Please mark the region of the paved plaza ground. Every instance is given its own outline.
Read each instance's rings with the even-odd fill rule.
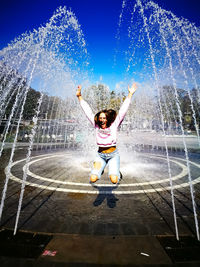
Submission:
[[[57,266],[85,264],[90,265],[131,265],[140,266],[152,264],[148,266],[200,266],[200,246],[197,240],[198,227],[195,223],[194,216],[194,209],[191,198],[191,190],[188,180],[188,165],[184,151],[172,149],[169,153],[169,163],[163,150],[144,147],[137,151],[128,145],[120,150],[121,158],[121,170],[123,177],[119,185],[114,185],[108,180],[107,168],[101,178],[92,186],[89,182],[89,175],[95,151],[90,152],[71,149],[43,150],[33,150],[31,159],[27,163],[25,148],[19,146],[16,151],[11,169],[11,173],[6,194],[1,222],[0,247],[4,241],[4,248],[5,252],[0,255],[3,266],[11,266],[14,262],[20,266]],[[191,178],[195,193],[195,206],[197,214],[197,224],[199,220],[200,196],[200,153],[192,147],[189,151],[189,162]],[[30,243],[34,236],[38,236],[38,240],[45,237],[47,241],[42,241],[43,245],[36,256],[19,255],[11,256],[13,248],[25,246],[28,237]],[[18,225],[18,234],[13,238],[13,230],[15,223],[21,189],[21,181],[25,167],[27,171],[26,185]],[[4,151],[1,161],[0,174],[0,186],[2,191],[5,181],[5,173],[10,155],[10,147]],[[178,230],[178,234],[181,241],[176,241],[175,224],[171,190],[169,179],[169,165],[172,180]]]

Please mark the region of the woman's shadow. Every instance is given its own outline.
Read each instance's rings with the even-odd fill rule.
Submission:
[[[119,199],[115,197],[115,196],[112,191],[118,187],[118,184],[115,185],[117,186],[108,186],[110,187],[102,186],[98,186],[93,184],[95,183],[91,183],[92,187],[99,190],[99,195],[98,193],[97,197],[93,203],[94,206],[96,207],[102,204],[105,198],[107,202],[107,206],[110,208],[114,208],[116,207],[116,203]]]

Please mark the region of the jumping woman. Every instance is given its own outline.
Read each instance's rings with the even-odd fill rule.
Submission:
[[[124,101],[118,113],[112,109],[104,110],[100,111],[94,116],[93,112],[88,104],[83,98],[81,94],[81,85],[79,85],[76,94],[79,100],[81,106],[84,112],[96,131],[96,140],[98,147],[98,151],[95,158],[92,171],[91,170],[90,182],[94,183],[100,178],[103,172],[106,165],[108,164],[109,172],[109,177],[112,183],[115,184],[119,182],[120,178],[120,158],[118,150],[116,146],[117,129],[122,122],[125,116],[131,101],[132,96],[135,92],[137,88],[136,83],[133,83],[131,87],[128,86],[128,91],[129,91],[128,95]]]

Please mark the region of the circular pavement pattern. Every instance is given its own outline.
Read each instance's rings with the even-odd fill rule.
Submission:
[[[100,181],[92,185],[88,181],[89,168],[86,167],[82,173],[83,179],[71,179],[70,173],[66,174],[65,170],[62,171],[62,160],[66,164],[65,168],[73,172],[73,167],[69,165],[73,160],[71,153],[55,153],[53,154],[48,154],[31,157],[30,161],[25,158],[12,163],[10,174],[10,179],[19,183],[23,182],[27,185],[43,189],[57,191],[65,193],[70,193],[105,194],[110,194],[112,190],[115,190],[115,194],[132,194],[153,193],[159,191],[171,190],[170,183],[169,173],[165,166],[171,165],[171,180],[173,185],[173,189],[188,187],[190,184],[188,180],[188,169],[186,160],[178,157],[170,157],[169,162],[165,156],[161,155],[148,154],[142,153],[141,157],[144,159],[148,159],[148,163],[145,165],[152,164],[158,167],[155,171],[153,176],[148,181],[144,179],[135,179],[129,175],[124,177],[119,184],[115,185],[108,183],[103,183]],[[200,182],[200,177],[196,174],[200,172],[200,165],[189,160],[190,170],[196,169],[195,170],[196,175],[191,175],[192,184],[196,184]],[[52,161],[60,170],[51,177],[43,170],[48,170],[52,163]],[[8,174],[8,166],[4,171]],[[79,180],[84,181],[86,182],[79,182]],[[123,164],[121,164],[122,170],[123,168]],[[162,176],[162,180],[158,178]],[[53,173],[53,170],[48,172]],[[67,166],[67,160],[69,163]],[[24,173],[28,175],[23,175]]]

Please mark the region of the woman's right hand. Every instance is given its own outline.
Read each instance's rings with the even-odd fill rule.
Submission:
[[[136,91],[137,89],[137,84],[134,82],[130,88],[128,85],[128,89],[129,93],[133,95]]]
[[[79,97],[81,96],[81,90],[82,86],[80,85],[79,84],[76,92],[76,96]]]

